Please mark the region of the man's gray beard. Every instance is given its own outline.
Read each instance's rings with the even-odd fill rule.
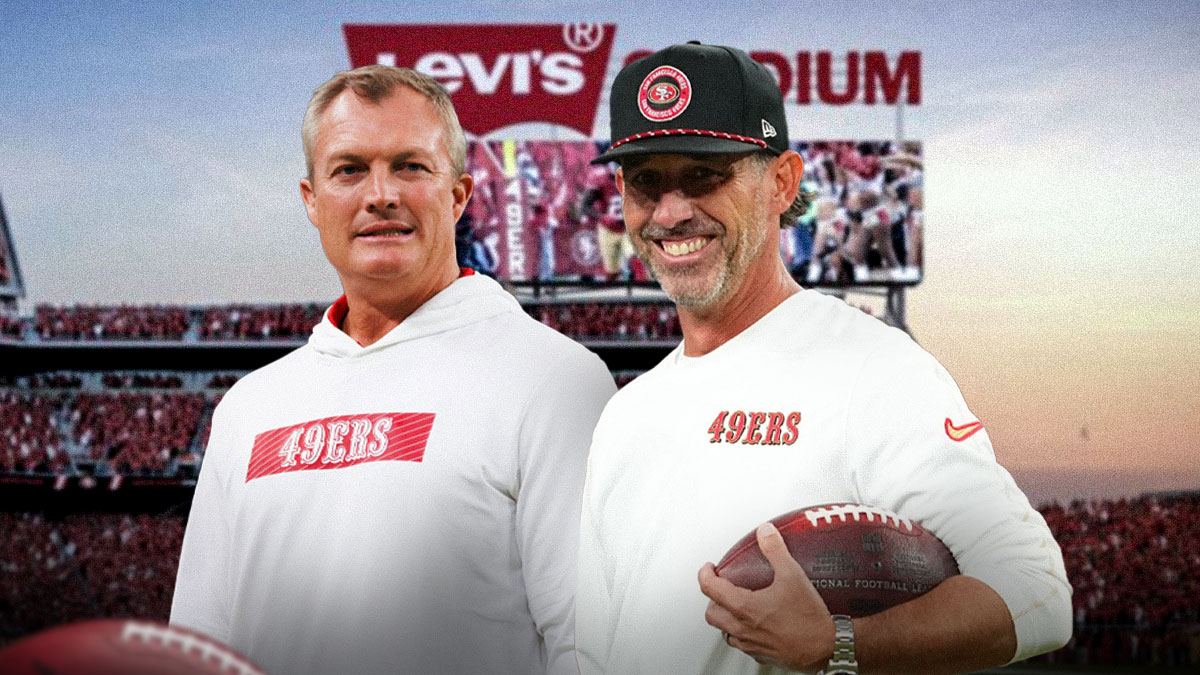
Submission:
[[[669,298],[679,307],[700,307],[711,306],[724,298],[727,292],[736,290],[743,280],[750,261],[757,255],[766,238],[759,238],[757,242],[751,242],[749,228],[742,228],[739,238],[738,254],[735,259],[726,253],[716,279],[710,288],[702,294],[672,291],[664,281],[671,277],[658,268],[654,256],[647,256],[652,271]]]
[[[673,292],[663,280],[670,277],[651,266],[668,296],[675,304],[681,307],[701,307],[711,305],[721,298],[725,290],[726,284],[730,276],[730,261],[728,257],[719,269],[717,278],[708,291],[702,295],[694,293],[690,294],[686,291]]]

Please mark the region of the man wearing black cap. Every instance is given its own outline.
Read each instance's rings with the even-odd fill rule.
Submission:
[[[628,65],[617,75],[610,100],[613,145],[598,161],[616,161],[626,225],[636,249],[678,307],[685,340],[668,358],[611,399],[594,433],[583,507],[575,642],[583,675],[653,673],[762,673],[761,664],[810,672],[961,672],[994,666],[1056,648],[1070,638],[1070,594],[1060,552],[1043,520],[994,458],[990,442],[946,371],[907,336],[833,298],[797,286],[777,251],[779,232],[807,207],[808,195],[798,193],[804,162],[789,146],[782,96],[770,73],[740,50],[692,43],[670,47]],[[790,558],[775,527],[760,526],[757,541],[774,568],[775,583],[759,592],[740,589],[715,574],[712,564],[744,533],[784,512],[827,502],[863,504],[917,521],[947,544],[963,572],[916,599],[869,618],[832,617],[803,569]]]

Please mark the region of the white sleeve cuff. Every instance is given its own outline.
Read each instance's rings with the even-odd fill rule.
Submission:
[[[1010,663],[1023,660],[1061,647],[1070,640],[1072,629],[1071,605],[1069,589],[1063,587],[1062,581],[1049,569],[1039,572],[1031,570],[1023,574],[1014,574],[1013,570],[996,567],[974,570],[968,575],[981,581],[994,590],[1006,604],[1012,617],[1017,639],[1017,647]]]

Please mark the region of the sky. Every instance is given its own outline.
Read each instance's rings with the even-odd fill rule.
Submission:
[[[1199,182],[1200,4],[1180,2],[1111,3],[707,2],[684,17],[668,2],[489,2],[420,9],[386,2],[276,3],[249,0],[235,3],[0,2],[0,187],[28,292],[27,303],[204,303],[329,300],[341,293],[300,203],[300,122],[310,91],[348,63],[342,23],[564,22],[595,21],[617,23],[614,62],[630,51],[694,39],[772,51],[876,49],[922,51],[922,103],[903,110],[905,136],[922,141],[926,162],[926,266],[924,283],[907,294],[908,321],[915,338],[948,368],[992,438],[998,457],[1036,500],[1200,487],[1200,246],[1188,191]],[[891,106],[811,106],[789,109],[792,138],[891,138],[897,127]],[[596,136],[606,136],[607,115],[599,111]]]

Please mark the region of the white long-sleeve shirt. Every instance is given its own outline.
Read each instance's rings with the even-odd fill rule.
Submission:
[[[271,673],[567,674],[577,672],[573,644],[573,603],[579,503],[590,433],[603,405],[616,388],[598,357],[525,315],[513,298],[487,277],[467,275],[431,299],[378,342],[362,348],[326,316],[305,346],[238,381],[218,406],[183,545],[170,622],[202,631],[235,647]]]
[[[696,573],[705,562],[716,562],[744,535],[773,517],[807,506],[840,501],[888,509],[919,523],[946,543],[964,574],[980,579],[1002,596],[1014,619],[1018,660],[1060,646],[1070,637],[1070,593],[1060,551],[1043,519],[995,459],[991,446],[946,370],[906,335],[833,298],[808,290],[792,296],[739,335],[702,357],[685,357],[682,344],[659,365],[624,388],[608,404],[595,431],[583,504],[576,639],[582,674],[726,675],[775,672],[725,644],[719,631],[704,621],[708,600],[700,591]]]

